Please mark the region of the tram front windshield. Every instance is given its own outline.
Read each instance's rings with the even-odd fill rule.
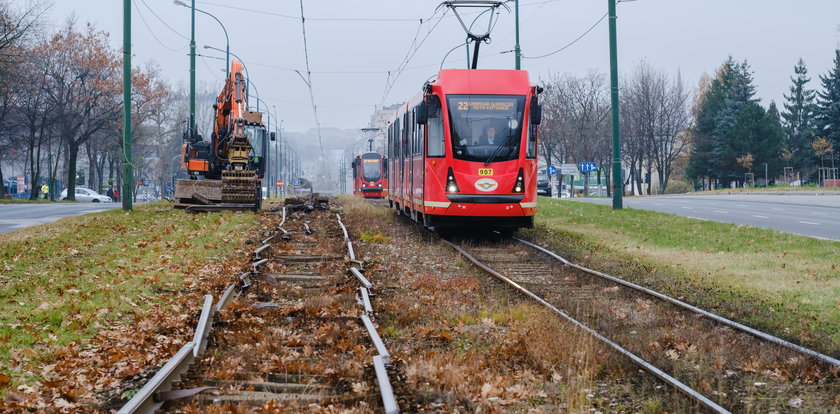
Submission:
[[[362,163],[363,176],[364,180],[371,182],[380,180],[380,161],[378,157],[374,158],[364,158],[363,156]]]
[[[507,161],[517,159],[519,155],[525,97],[521,95],[447,95],[447,101],[451,131],[452,150],[454,158],[467,161],[486,162]]]

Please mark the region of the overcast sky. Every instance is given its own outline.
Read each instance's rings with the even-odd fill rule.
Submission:
[[[638,0],[618,4],[619,69],[624,74],[641,58],[675,75],[680,70],[684,82],[693,89],[703,72],[711,74],[729,54],[752,65],[758,94],[765,106],[774,99],[780,106],[797,58],[803,57],[812,77],[811,88],[818,88],[818,75],[827,72],[840,41],[840,0],[783,1],[779,0]],[[303,0],[313,90],[322,126],[344,128],[365,127],[375,106],[399,102],[416,93],[426,80],[436,73],[446,52],[465,40],[464,31],[450,11],[441,19],[444,9],[435,14],[438,1],[373,0]],[[274,106],[287,131],[303,131],[315,126],[306,85],[293,69],[306,73],[299,0],[204,1],[198,0],[195,6],[213,14],[225,24],[230,37],[231,51],[243,59],[263,101]],[[188,85],[190,11],[167,0],[133,0],[133,58],[136,65],[155,60],[171,83]],[[543,55],[567,45],[595,24],[607,11],[607,0],[520,0],[521,46],[525,57]],[[522,60],[534,83],[552,72],[583,74],[590,68],[607,74],[609,67],[607,19],[602,21],[580,40],[563,51],[546,58]],[[122,0],[55,0],[48,17],[56,27],[72,15],[110,33],[114,47],[122,47]],[[197,60],[197,82],[219,91],[224,73],[224,54],[203,48],[205,44],[224,49],[225,39],[219,24],[207,16],[196,13],[197,52],[208,56]],[[505,52],[514,49],[514,14],[502,11],[490,45],[482,45],[479,68],[514,68],[514,54]],[[423,41],[383,102],[387,81],[394,78],[414,39]],[[463,47],[451,53],[444,67],[466,67],[466,54]]]

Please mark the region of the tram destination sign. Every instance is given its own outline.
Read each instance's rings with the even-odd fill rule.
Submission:
[[[516,102],[515,100],[504,100],[482,101],[474,100],[472,101],[457,101],[457,111],[469,111],[473,110],[488,111],[503,111],[508,112],[512,110]]]

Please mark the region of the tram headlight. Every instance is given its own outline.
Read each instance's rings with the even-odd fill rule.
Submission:
[[[382,187],[382,183],[380,182],[381,183],[377,183],[377,185],[380,189]]]
[[[512,193],[524,193],[524,175],[523,170],[521,167],[512,190]]]
[[[363,188],[368,186],[367,185],[366,183],[362,183],[362,186]]]
[[[447,175],[446,192],[449,193],[455,193],[460,192],[460,190],[454,177],[454,174],[451,167],[449,167]]]

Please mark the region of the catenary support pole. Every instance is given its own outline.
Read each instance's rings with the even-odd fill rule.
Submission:
[[[191,29],[190,52],[190,97],[189,108],[190,112],[189,139],[191,139],[196,135],[195,114],[195,97],[196,93],[195,88],[195,81],[196,63],[195,59],[196,55],[195,51],[196,47],[195,36],[195,0],[191,0]]]
[[[515,48],[515,69],[520,71],[521,67],[521,54],[520,43],[519,20],[519,0],[515,0],[515,35],[516,39]]]
[[[123,96],[124,114],[123,137],[123,178],[122,209],[128,211],[132,210],[132,187],[134,183],[131,161],[131,49],[131,0],[124,0],[123,64]]]
[[[608,0],[609,24],[610,59],[611,97],[612,121],[613,185],[613,209],[622,209],[623,182],[622,177],[621,159],[619,111],[619,94],[617,60],[616,17],[616,0]]]

